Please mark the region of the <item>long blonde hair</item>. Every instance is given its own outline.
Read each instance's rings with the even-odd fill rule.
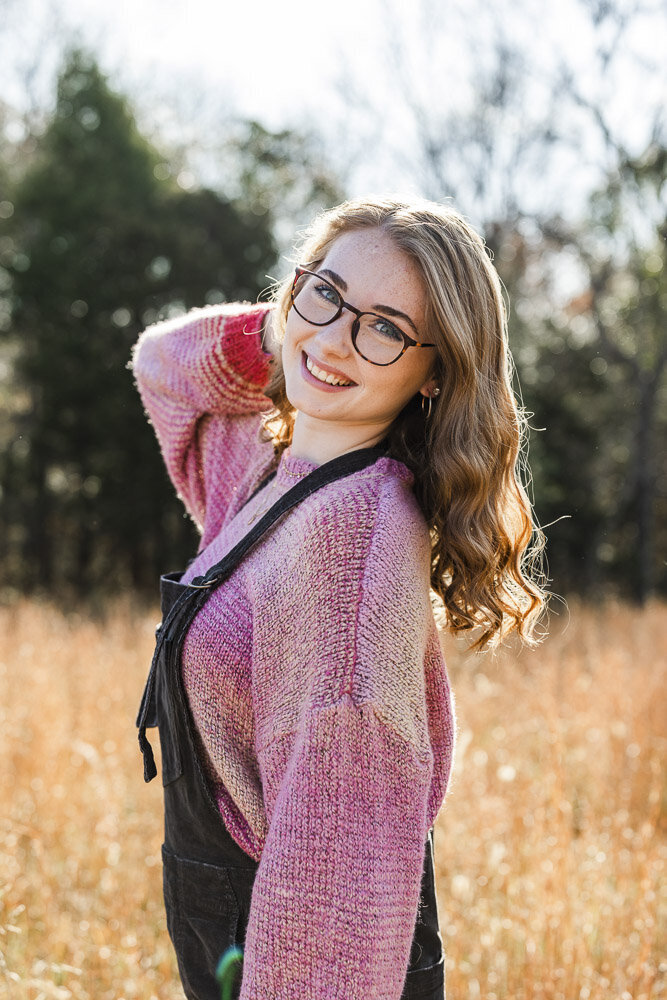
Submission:
[[[404,408],[388,430],[389,454],[408,465],[415,477],[415,493],[431,530],[431,587],[442,598],[448,627],[455,632],[481,628],[473,649],[493,645],[514,630],[528,645],[536,644],[535,626],[545,601],[539,557],[545,541],[542,532],[534,525],[530,502],[524,487],[526,417],[512,390],[513,365],[507,338],[507,319],[500,281],[482,239],[464,218],[450,207],[428,201],[375,198],[349,200],[315,218],[296,250],[296,262],[317,270],[336,239],[345,232],[379,228],[417,265],[425,285],[427,302],[424,339],[437,345],[435,376],[441,391],[427,420],[418,393]],[[279,451],[290,444],[295,414],[286,396],[284,378],[279,361],[267,391],[275,406],[265,424]],[[292,284],[292,275],[274,289],[274,330],[279,340],[284,334]]]

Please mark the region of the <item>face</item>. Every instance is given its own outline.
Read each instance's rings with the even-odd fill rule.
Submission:
[[[292,308],[288,314],[282,352],[282,359],[288,399],[298,412],[296,421],[305,420],[321,433],[325,426],[364,442],[380,438],[408,401],[418,392],[428,395],[434,386],[431,374],[436,358],[434,347],[411,347],[394,363],[384,367],[371,364],[358,354],[352,345],[351,330],[355,315],[345,308],[335,322],[323,327],[310,325]],[[358,309],[383,315],[415,340],[425,340],[425,293],[423,283],[414,263],[379,228],[341,234],[316,270],[334,284],[343,298]],[[322,381],[328,374],[346,384],[334,385]]]

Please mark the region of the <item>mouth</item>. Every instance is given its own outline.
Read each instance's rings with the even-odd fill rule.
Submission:
[[[327,390],[339,390],[357,385],[356,383],[348,379],[341,373],[329,368],[322,367],[316,363],[303,350],[302,355],[302,372],[307,381],[315,384],[320,388]]]

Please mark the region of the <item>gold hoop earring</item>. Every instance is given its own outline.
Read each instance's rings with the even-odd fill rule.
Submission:
[[[426,396],[423,393],[421,402],[422,412],[425,416],[425,420],[428,421],[431,416],[433,398],[438,396],[440,392],[440,388],[436,386],[433,390],[432,395]],[[428,406],[426,406],[426,401],[428,401]]]

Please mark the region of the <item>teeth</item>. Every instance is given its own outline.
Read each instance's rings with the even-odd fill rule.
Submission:
[[[306,355],[306,366],[311,373],[320,381],[333,385],[347,386],[353,384],[349,381],[346,381],[338,378],[332,374],[325,372],[317,367],[312,361],[309,356]]]

